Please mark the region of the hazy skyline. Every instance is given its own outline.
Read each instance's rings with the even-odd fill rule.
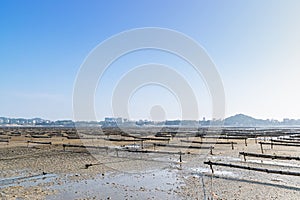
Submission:
[[[1,83],[0,116],[29,118],[38,117],[49,119],[72,119],[72,96],[75,79],[82,63],[90,51],[102,41],[118,33],[132,28],[149,27],[159,27],[173,29],[188,35],[202,45],[214,62],[223,82],[226,98],[226,117],[240,113],[264,119],[300,118],[300,96],[297,92],[300,85],[300,2],[296,0],[292,1],[269,0],[261,1],[256,0],[242,1],[233,0],[219,1],[113,1],[106,2],[102,1],[39,1],[35,0],[17,1],[0,1],[0,51]],[[203,117],[210,118],[211,112],[210,95],[202,79],[195,74],[188,64],[173,55],[150,50],[135,53],[122,57],[113,64],[101,79],[95,95],[97,115],[99,119],[112,115],[110,108],[110,98],[118,80],[127,72],[135,66],[147,63],[162,63],[172,67],[186,78],[194,91],[199,105],[199,120]],[[179,117],[180,109],[174,96],[162,88],[155,86],[145,86],[134,93],[129,104],[132,119],[147,119],[153,106],[159,105],[165,109],[167,118],[174,119]]]

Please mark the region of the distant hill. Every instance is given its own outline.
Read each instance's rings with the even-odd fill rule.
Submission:
[[[227,126],[233,126],[242,127],[249,126],[247,127],[258,126],[299,126],[300,124],[300,120],[298,119],[283,119],[283,121],[273,120],[265,119],[267,120],[253,118],[253,117],[242,114],[238,114],[233,116],[232,116],[225,119],[224,121],[224,125]]]
[[[224,125],[229,126],[255,126],[272,125],[273,123],[273,122],[269,120],[256,119],[250,116],[249,116],[242,114],[238,114],[233,116],[232,116],[225,119],[224,124]]]

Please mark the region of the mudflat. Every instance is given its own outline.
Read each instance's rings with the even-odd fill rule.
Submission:
[[[1,199],[298,199],[300,194],[300,177],[296,175],[287,175],[230,167],[204,164],[204,161],[255,168],[279,171],[300,173],[300,161],[296,159],[281,159],[258,157],[245,157],[239,152],[248,152],[260,155],[276,155],[290,157],[299,157],[299,146],[271,145],[271,143],[282,144],[297,144],[297,136],[278,131],[274,134],[267,134],[251,136],[247,133],[242,138],[239,134],[235,137],[216,133],[205,134],[202,129],[200,135],[188,130],[177,132],[165,130],[157,134],[157,130],[152,128],[134,129],[125,132],[117,129],[110,129],[102,130],[89,128],[78,130],[71,128],[40,128],[35,127],[21,128],[0,128],[0,195]],[[287,143],[287,141],[294,141],[294,143]],[[260,142],[265,142],[262,146]]]

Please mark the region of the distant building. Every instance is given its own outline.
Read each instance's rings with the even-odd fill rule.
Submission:
[[[120,117],[116,118],[110,117],[106,117],[104,121],[107,123],[123,123],[123,119]]]
[[[123,124],[123,119],[120,117],[116,118],[112,117],[107,117],[104,119],[104,123],[101,125],[104,127],[117,127],[119,125]]]
[[[176,126],[177,124],[177,126],[181,124],[181,120],[168,120],[165,122],[165,126],[166,125]]]

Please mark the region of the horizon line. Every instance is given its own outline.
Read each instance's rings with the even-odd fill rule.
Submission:
[[[114,119],[120,118],[125,119],[129,121],[141,121],[139,120],[146,121],[157,122],[170,121],[174,121],[178,120],[183,121],[212,121],[225,120],[225,119],[239,115],[241,115],[253,118],[257,120],[261,120],[280,121],[284,121],[285,119],[292,120],[300,120],[300,118],[296,119],[297,118],[293,118],[283,117],[281,120],[272,118],[264,118],[266,119],[261,118],[257,118],[246,114],[240,113],[232,115],[223,118],[223,119],[210,118],[202,117],[202,119],[166,119],[162,120],[142,119],[130,119],[122,117],[111,116],[107,116],[99,120],[100,119],[92,120],[75,120],[71,118],[57,119],[50,119],[42,117],[36,117],[38,116],[32,117],[16,117],[4,116],[0,116],[0,118],[19,119],[24,119],[29,120],[36,119],[40,119],[48,121],[64,121],[83,122],[103,121],[105,121],[105,118],[116,118]]]

